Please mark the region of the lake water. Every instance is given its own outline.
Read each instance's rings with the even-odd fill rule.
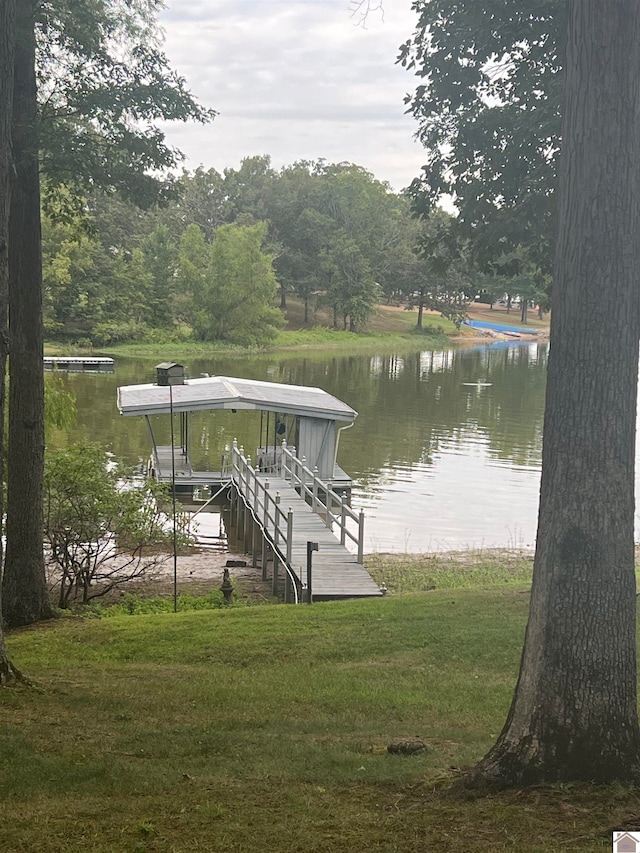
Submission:
[[[366,516],[366,551],[416,551],[499,546],[534,547],[540,472],[542,425],[548,345],[529,343],[379,356],[264,355],[240,358],[185,359],[189,375],[219,374],[322,387],[359,411],[354,427],[343,432],[337,461],[354,479],[353,506],[364,507]],[[116,386],[155,381],[155,361],[117,358],[115,374],[64,374],[66,385],[77,395],[78,423],[70,435],[54,435],[55,444],[87,439],[102,442],[129,464],[147,458],[151,445],[145,418],[121,418],[116,407]],[[196,414],[190,424],[190,454],[194,468],[218,469],[220,456],[235,437],[249,450],[258,446],[260,414],[240,411]],[[153,431],[159,443],[169,444],[169,418],[154,418]]]

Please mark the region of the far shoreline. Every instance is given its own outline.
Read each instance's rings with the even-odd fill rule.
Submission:
[[[328,325],[328,317],[319,312],[312,325],[302,323],[301,307],[294,298],[290,298],[287,313],[287,325],[272,344],[264,347],[243,347],[223,342],[207,342],[188,339],[177,340],[168,335],[167,341],[148,343],[137,341],[102,346],[82,347],[69,343],[50,341],[45,342],[46,355],[104,354],[112,357],[162,359],[198,359],[211,357],[242,358],[270,355],[284,356],[305,353],[321,356],[324,352],[332,354],[414,352],[435,348],[454,348],[510,341],[515,343],[547,341],[549,333],[549,315],[541,320],[536,317],[528,319],[526,324],[521,324],[518,311],[507,312],[506,307],[474,303],[470,305],[466,315],[471,319],[536,329],[536,334],[522,333],[517,337],[488,329],[484,330],[463,326],[456,328],[455,324],[435,311],[424,310],[422,329],[417,326],[418,310],[407,310],[401,306],[379,305],[375,315],[364,331],[355,333],[341,329],[335,329]]]

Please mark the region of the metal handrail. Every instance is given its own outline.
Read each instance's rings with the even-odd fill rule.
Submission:
[[[309,500],[313,511],[324,517],[326,526],[331,528],[332,523],[336,523],[340,530],[340,541],[343,546],[348,538],[357,546],[357,562],[362,565],[364,554],[364,512],[362,508],[357,514],[346,502],[343,495],[339,495],[328,486],[318,475],[317,467],[312,471],[306,466],[304,456],[301,461],[289,449],[283,439],[282,445],[281,466],[281,475],[286,479],[290,479],[295,486],[300,487],[302,496]],[[356,535],[347,527],[347,518],[357,523],[358,531]],[[338,508],[338,512],[334,514],[333,507],[335,503]],[[323,492],[326,497],[324,503],[320,496]]]
[[[280,506],[280,496],[278,492],[273,497],[269,489],[269,481],[258,479],[256,470],[251,466],[250,457],[245,457],[243,448],[238,449],[236,440],[232,448],[232,478],[237,491],[256,522],[268,536],[278,553],[293,584],[295,601],[299,603],[298,591],[302,582],[291,568],[293,537],[293,513],[290,507],[286,513]]]

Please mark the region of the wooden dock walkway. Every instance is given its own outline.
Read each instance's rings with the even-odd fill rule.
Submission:
[[[383,593],[362,565],[363,513],[357,514],[349,507],[344,498],[323,487],[323,483],[294,456],[289,455],[290,464],[282,466],[283,470],[272,473],[255,471],[241,452],[234,447],[232,473],[234,488],[234,504],[232,514],[239,537],[244,540],[245,550],[253,555],[253,564],[257,565],[259,552],[264,580],[268,578],[267,565],[271,562],[274,593],[281,578],[285,579],[285,600],[307,599],[307,542],[317,543],[319,549],[312,554],[312,599],[317,600],[379,596]],[[345,547],[348,538],[356,544],[358,552],[355,556]],[[357,534],[349,528],[356,526]]]

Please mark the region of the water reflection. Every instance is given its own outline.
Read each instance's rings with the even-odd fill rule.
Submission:
[[[459,350],[429,351],[380,356],[278,357],[266,355],[229,359],[186,360],[191,377],[205,372],[323,387],[359,411],[355,426],[342,434],[339,462],[355,479],[354,503],[366,507],[368,550],[419,551],[474,546],[531,545],[534,541],[538,494],[547,346],[538,344],[508,345]],[[150,442],[145,419],[119,417],[115,403],[117,385],[155,381],[154,361],[118,358],[114,376],[73,374],[65,377],[66,384],[77,394],[79,419],[71,436],[55,435],[55,444],[88,438],[106,443],[114,453],[132,464],[148,454]],[[200,413],[191,419],[190,449],[194,468],[218,468],[220,455],[235,436],[248,449],[258,445],[260,414],[240,412]],[[157,417],[152,425],[159,442],[169,443],[169,418]]]

